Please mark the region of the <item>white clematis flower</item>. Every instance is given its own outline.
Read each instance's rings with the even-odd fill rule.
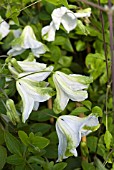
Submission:
[[[59,7],[61,8],[54,9],[54,10],[51,15],[52,16],[52,20],[49,26],[46,26],[42,28],[42,35],[45,40],[50,41],[54,41],[55,39],[55,34],[56,30],[59,30],[61,24],[62,24],[64,28],[67,32],[68,33],[72,30],[77,26],[77,18],[88,17],[90,17],[91,11],[91,9],[89,8],[83,11],[78,11],[80,12],[75,13],[65,7]]]
[[[64,28],[65,28],[68,33],[75,28],[77,23],[76,21],[76,17],[72,11],[67,9],[66,7],[62,7],[55,9],[52,13],[52,20],[56,28],[56,30],[59,30],[60,24],[62,24]]]
[[[53,73],[53,80],[57,91],[57,95],[55,100],[54,102],[54,106],[53,108],[55,113],[59,113],[64,110],[70,98],[73,101],[81,101],[85,100],[88,96],[88,94],[86,90],[83,89],[87,89],[89,85],[92,81],[92,78],[85,76],[72,74],[68,75],[59,71],[56,71],[54,75]]]
[[[43,102],[49,99],[54,93],[55,92],[51,89],[53,88],[47,87],[49,83],[42,81],[45,80],[47,78],[52,71],[53,70],[53,66],[50,66],[46,68],[46,64],[40,64],[42,63],[23,61],[25,62],[19,61],[17,61],[17,64],[15,59],[13,59],[12,58],[11,63],[8,64],[8,67],[10,71],[16,78],[16,86],[17,90],[20,95],[22,99],[23,104],[22,115],[22,121],[25,122],[28,118],[30,114],[33,109],[36,110],[38,109],[40,101],[41,102]]]
[[[0,40],[7,36],[10,31],[9,28],[9,24],[1,18],[1,15],[0,17]]]
[[[27,49],[31,49],[31,50],[36,57],[41,57],[38,55],[43,54],[46,52],[46,46],[37,40],[34,33],[32,28],[30,26],[26,26],[23,31],[20,37],[17,38],[13,40],[12,45],[12,49],[8,51],[8,53],[6,54],[14,56],[18,55],[22,53]]]
[[[82,135],[83,136],[85,136],[93,131],[97,130],[100,127],[99,122],[97,117],[93,115],[90,115],[86,117],[82,118],[76,116],[68,115],[63,115],[58,118],[56,124],[56,129],[59,141],[58,150],[58,158],[57,162],[62,161],[62,159],[68,158],[69,156],[73,156],[74,154],[75,158],[77,156],[77,152],[76,149],[80,143]]]

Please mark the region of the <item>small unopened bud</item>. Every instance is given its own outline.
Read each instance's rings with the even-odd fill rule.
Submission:
[[[12,58],[11,61],[10,61],[14,68],[20,73],[24,72],[23,71],[23,70],[20,66],[15,58]]]
[[[8,99],[6,102],[7,115],[12,123],[15,125],[17,125],[15,124],[20,122],[20,119],[15,107],[14,101],[12,99]]]

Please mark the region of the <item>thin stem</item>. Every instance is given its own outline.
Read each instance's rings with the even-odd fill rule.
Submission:
[[[103,11],[106,12],[108,10],[103,7],[96,4],[92,2],[90,2],[86,0],[79,0],[77,1],[84,2],[86,4],[87,4],[93,7]]]
[[[52,104],[53,106],[52,99],[51,97],[47,102],[48,108],[51,109],[52,109]],[[54,119],[53,115],[50,119],[50,123],[53,124],[54,123]]]
[[[109,77],[108,64],[107,50],[106,42],[105,37],[104,23],[104,20],[103,15],[101,9],[100,11],[100,18],[102,29],[103,43],[104,52],[105,56],[106,64],[106,69],[107,75],[108,83],[106,91],[106,130],[108,130],[108,112],[107,105],[108,101],[109,87]],[[100,0],[98,0],[98,4],[100,5]]]
[[[103,13],[102,15],[102,10],[100,10],[100,18],[102,29],[103,43],[104,52],[105,56],[106,64],[107,78],[109,81],[109,74],[108,67],[108,63],[107,50],[106,42],[105,37],[104,23]],[[100,4],[100,0],[98,0],[99,6]]]
[[[109,25],[110,37],[110,46],[111,60],[112,66],[111,64],[112,78],[112,96],[113,100],[112,105],[112,112],[113,116],[112,114],[113,118],[113,122],[114,120],[114,48],[113,50],[114,44],[114,39],[113,35],[114,37],[113,32],[113,16],[112,18],[113,14],[113,12],[114,11],[110,10],[109,10],[107,14],[108,14]],[[111,9],[111,2],[112,1],[108,0],[108,4],[109,8],[110,9]]]
[[[110,86],[111,85],[107,85],[106,94],[106,130],[108,130],[108,109],[107,105],[108,101],[108,97]]]

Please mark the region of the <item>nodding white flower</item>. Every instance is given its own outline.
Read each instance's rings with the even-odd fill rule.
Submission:
[[[59,71],[56,71],[53,75],[53,80],[57,91],[57,95],[55,100],[54,102],[54,106],[53,108],[55,113],[59,113],[64,110],[70,98],[73,101],[81,101],[85,100],[88,96],[88,94],[86,90],[91,82],[92,82],[92,78],[85,76],[72,74],[68,75]]]
[[[46,46],[37,40],[34,33],[32,28],[30,26],[26,26],[23,31],[20,37],[17,38],[13,40],[12,45],[12,49],[8,51],[8,53],[6,54],[14,56],[18,55],[22,53],[27,49],[31,49],[31,50],[36,57],[40,57],[40,54],[44,54],[46,51]]]
[[[52,16],[52,20],[49,26],[46,26],[42,28],[42,35],[45,40],[50,41],[54,41],[55,39],[55,34],[56,30],[59,30],[61,24],[62,24],[64,28],[67,32],[68,33],[72,30],[77,26],[77,18],[85,17],[89,17],[91,13],[91,9],[89,8],[83,11],[83,10],[76,13],[73,12],[65,7],[59,7],[61,8],[54,9],[54,10],[51,15]]]
[[[49,99],[53,94],[54,96],[54,92],[51,87],[47,87],[49,83],[42,81],[45,80],[47,78],[52,71],[53,70],[53,66],[46,67],[46,65],[42,63],[41,65],[41,63],[24,61],[25,62],[19,61],[17,61],[17,64],[14,58],[12,62],[12,59],[11,61],[8,65],[8,67],[10,71],[16,78],[16,86],[17,90],[20,95],[22,99],[23,104],[22,115],[22,121],[25,122],[28,118],[32,110],[37,110],[39,106],[39,102],[43,102]]]
[[[10,31],[9,28],[9,24],[1,18],[1,15],[0,17],[0,40],[7,36]]]
[[[72,11],[67,9],[66,7],[62,7],[55,9],[52,13],[52,20],[56,28],[56,30],[59,30],[60,24],[62,24],[64,28],[65,28],[68,33],[75,28],[77,24],[76,19],[76,17]]]
[[[83,136],[85,136],[93,131],[97,130],[100,127],[99,122],[97,117],[93,115],[90,115],[86,117],[82,118],[76,116],[68,115],[63,115],[58,118],[56,124],[56,129],[59,141],[58,150],[58,162],[69,157],[69,156],[73,156],[77,157],[77,151],[76,149],[80,143],[82,135]]]

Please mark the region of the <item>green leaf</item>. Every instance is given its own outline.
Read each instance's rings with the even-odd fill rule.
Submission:
[[[106,63],[104,62],[105,58],[104,55],[103,55],[100,53],[94,53],[96,54],[89,53],[86,57],[86,65],[89,69],[89,73],[90,73],[94,80],[98,78],[102,74],[105,72],[106,72]]]
[[[62,46],[62,48],[70,52],[73,52],[73,50],[74,52],[73,47],[69,39],[67,38]]]
[[[105,160],[107,155],[106,151],[106,147],[102,144],[99,143],[97,146],[97,154],[101,156],[102,156]]]
[[[72,62],[72,55],[71,57],[69,56],[70,57],[64,56],[63,56],[59,59],[59,63],[64,67],[70,67],[70,66]]]
[[[84,41],[78,40],[76,43],[76,49],[78,52],[82,51],[86,49],[86,43]]]
[[[18,131],[18,135],[21,140],[24,144],[24,145],[28,146],[29,142],[29,138],[27,134],[23,131]]]
[[[33,146],[34,144],[35,147],[39,147],[37,148],[42,149],[46,147],[49,143],[50,142],[49,139],[45,138],[46,137],[35,136],[34,137],[31,142]],[[30,139],[29,138],[29,140],[30,140]]]
[[[15,154],[13,155],[12,155],[8,157],[7,158],[7,162],[8,164],[17,165],[24,164],[25,161],[23,157]]]
[[[6,162],[7,155],[7,151],[5,147],[1,146],[0,147],[0,170],[2,170]]]
[[[88,137],[87,138],[87,145],[90,150],[90,152],[92,152],[96,153],[97,146],[98,140],[98,138],[94,136],[90,136]]]
[[[61,56],[61,51],[59,47],[54,45],[51,45],[50,48],[50,50],[52,58],[51,57],[52,61],[54,61],[56,63],[57,63]]]
[[[88,108],[81,106],[83,107],[78,107],[71,112],[71,115],[79,115],[80,113],[84,113],[89,111],[89,109],[86,109]]]
[[[94,164],[96,165],[97,169],[98,170],[107,170],[102,163],[96,156],[94,159]]]
[[[23,164],[22,164],[15,166],[15,170],[21,170],[19,169],[24,170],[26,170],[24,169],[28,170],[26,167],[25,163]]]
[[[4,88],[5,84],[5,77],[1,77],[0,80],[0,88]]]
[[[67,0],[46,0],[46,1],[55,5],[63,5],[67,7],[68,9],[68,4]]]
[[[95,168],[93,164],[92,163],[88,163],[88,162],[83,160],[82,162],[82,166],[83,170],[95,170]]]
[[[34,124],[33,124],[30,126],[30,130],[35,133],[40,132],[43,134],[44,134],[50,130],[51,126],[50,124],[42,123],[36,123]]]
[[[104,135],[104,141],[106,145],[106,148],[109,149],[110,149],[111,145],[112,139],[113,138],[111,134],[107,129]]]
[[[42,110],[34,111],[32,112],[30,117],[28,118],[31,120],[40,121],[40,122],[49,120],[51,118],[51,114],[52,116],[54,114],[53,110],[49,109],[44,109]]]
[[[50,143],[45,149],[46,151],[45,156],[49,159],[57,159],[58,151],[57,145],[56,145],[52,143]]]
[[[6,144],[6,145],[8,149],[11,153],[16,154],[21,156],[22,155],[21,150],[21,145],[18,139],[8,132],[6,131],[4,132],[4,136]]]
[[[67,163],[63,162],[62,163],[58,163],[54,165],[53,170],[63,170],[67,165]]]
[[[101,108],[98,106],[96,106],[92,108],[92,113],[98,117],[102,117],[103,113]]]
[[[5,140],[4,139],[4,132],[0,126],[0,145],[2,145],[3,144]]]
[[[91,110],[92,104],[89,100],[85,100],[85,101],[80,102],[85,106],[90,110]]]

